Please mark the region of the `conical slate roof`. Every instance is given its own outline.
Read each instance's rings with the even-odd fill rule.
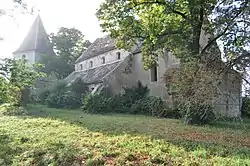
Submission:
[[[52,47],[50,43],[46,32],[41,19],[39,15],[38,15],[29,31],[27,35],[20,46],[14,53],[14,54],[17,53],[29,51],[35,51],[41,53],[54,54],[53,48]]]

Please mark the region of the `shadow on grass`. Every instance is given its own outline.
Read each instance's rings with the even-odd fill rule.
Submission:
[[[226,129],[231,129],[236,130],[234,129],[241,130],[246,130],[250,131],[250,119],[249,119],[245,117],[240,120],[226,120],[228,119],[220,120],[217,121],[213,124],[211,125],[216,128],[221,128],[223,129],[228,128]]]
[[[230,143],[230,140],[225,140],[226,142],[222,140],[207,141],[202,139],[198,140],[187,139],[186,136],[191,132],[198,133],[207,134],[222,134],[223,130],[226,128],[230,130],[230,133],[237,129],[239,135],[239,133],[243,135],[249,133],[249,123],[243,124],[239,123],[219,122],[210,126],[187,126],[181,123],[180,121],[171,119],[158,119],[150,117],[134,115],[121,115],[117,114],[107,115],[93,115],[85,114],[79,110],[64,110],[48,108],[44,106],[37,105],[37,106],[32,105],[27,107],[28,115],[37,118],[41,117],[60,120],[75,124],[81,127],[87,128],[89,131],[100,132],[106,135],[115,135],[130,134],[131,136],[138,135],[150,136],[153,139],[163,139],[179,147],[183,148],[187,151],[193,151],[199,149],[205,149],[212,155],[217,155],[222,157],[229,156],[238,156],[242,158],[249,158],[250,151],[250,147],[239,144],[235,145]],[[245,125],[245,127],[241,126]]]

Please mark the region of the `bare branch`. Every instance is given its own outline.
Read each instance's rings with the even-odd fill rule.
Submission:
[[[232,24],[233,24],[235,20],[244,10],[243,9],[241,10],[231,19],[227,25],[227,26],[223,31],[223,32],[218,35],[209,42],[203,49],[200,54],[203,54],[210,46],[214,44],[214,42],[224,35],[228,35],[226,33],[229,29]],[[247,6],[248,2],[247,0],[245,4],[242,8],[245,8]]]

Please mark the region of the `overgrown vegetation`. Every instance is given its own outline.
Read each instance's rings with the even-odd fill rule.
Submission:
[[[152,96],[148,97],[149,91],[149,90],[147,86],[143,86],[141,82],[139,80],[137,84],[137,85],[134,86],[130,88],[123,88],[122,92],[119,94],[113,96],[111,95],[107,95],[104,91],[100,93],[96,94],[90,94],[84,98],[84,100],[82,108],[84,112],[89,113],[103,114],[104,113],[117,113],[138,114],[152,116],[160,117],[164,117],[166,116],[165,111],[166,107],[164,102],[161,98]]]
[[[248,58],[250,54],[246,47],[250,44],[248,34],[250,29],[249,18],[250,4],[248,0],[241,0],[237,1],[225,0],[214,1],[206,0],[177,0],[173,1],[165,0],[126,0],[120,1],[110,0],[106,0],[100,5],[97,16],[101,23],[102,29],[115,39],[118,48],[127,49],[132,48],[140,42],[141,46],[142,59],[145,69],[149,69],[153,66],[158,64],[161,56],[168,57],[170,53],[180,61],[180,70],[175,73],[171,88],[176,90],[174,98],[179,104],[184,105],[182,113],[185,118],[186,123],[205,123],[210,121],[210,116],[212,113],[211,99],[215,97],[219,91],[216,87],[216,79],[219,78],[219,74],[235,69],[243,74],[239,74],[237,82],[243,78],[249,85],[249,66],[250,62]],[[221,53],[217,44],[218,39],[222,43],[224,56],[222,63]],[[195,107],[206,108],[205,110],[194,109]],[[169,84],[170,80],[166,79],[165,83]],[[172,73],[171,69],[167,74]],[[202,121],[197,122],[197,118]]]
[[[1,62],[0,66],[0,70],[5,71],[8,78],[8,82],[4,79],[0,78],[0,101],[3,103],[10,103],[18,106],[27,104],[27,103],[29,96],[29,88],[34,86],[36,81],[40,78],[44,77],[46,75],[43,73],[38,71],[44,66],[37,64],[30,64],[26,62],[28,61],[22,60],[5,59]]]
[[[243,97],[242,110],[243,117],[244,116],[250,117],[250,98],[248,97]]]
[[[27,115],[27,112],[25,108],[21,107],[17,107],[11,104],[4,104],[0,105],[0,113],[1,115],[10,116],[22,116]]]
[[[88,92],[89,90],[88,88],[81,79],[78,79],[73,82],[74,83],[68,84],[66,81],[62,80],[56,82],[51,86],[48,88],[46,88],[39,93],[37,94],[38,102],[52,108],[72,108],[72,109],[76,108],[80,108],[82,101],[84,97]]]
[[[75,165],[161,165],[213,165],[223,166],[250,165],[250,137],[249,133],[250,127],[249,122],[241,123],[232,123],[222,122],[209,126],[189,126],[182,124],[179,120],[163,119],[134,115],[95,115],[85,114],[79,110],[64,110],[47,108],[43,106],[28,106],[28,116],[22,118],[18,117],[0,116],[0,150],[1,165],[21,165],[25,166],[34,165],[58,165],[62,166]]]
[[[172,97],[174,104],[175,110],[179,110],[179,112],[183,118],[185,123],[190,124],[204,124],[209,123],[215,119],[214,110],[212,105],[214,100],[218,97],[217,91],[220,80],[217,75],[213,72],[206,66],[203,64],[192,61],[193,62],[188,62],[181,64],[179,69],[175,69],[175,68],[167,70],[165,74],[165,80],[167,88],[169,93]]]

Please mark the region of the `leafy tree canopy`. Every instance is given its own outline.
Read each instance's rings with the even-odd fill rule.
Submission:
[[[50,36],[50,39],[55,51],[56,51],[57,56],[50,56],[46,55],[42,58],[41,63],[46,65],[45,66],[44,71],[48,74],[55,74],[58,79],[62,79],[66,77],[72,72],[74,71],[74,64],[76,60],[86,49],[91,43],[90,41],[86,40],[84,40],[84,36],[80,30],[73,28],[69,28],[61,27],[57,33],[56,34],[52,33]]]
[[[146,68],[150,67],[155,61],[160,51],[168,50],[175,54],[182,62],[191,58],[200,59],[209,52],[211,57],[211,51],[215,50],[216,41],[220,40],[223,44],[227,59],[231,66],[239,65],[242,67],[249,65],[249,59],[245,58],[250,54],[245,52],[246,46],[249,46],[250,20],[250,0],[240,0],[236,1],[232,0],[149,0],[105,0],[97,12],[97,16],[101,22],[101,26],[105,32],[109,32],[113,38],[117,38],[117,47],[128,49],[138,43],[143,43],[142,51],[144,64]],[[200,39],[205,36],[201,34],[205,34],[209,40],[205,45],[201,45]],[[220,59],[220,53],[215,55]]]
[[[2,75],[0,75],[0,103],[12,103],[16,104],[21,102],[21,93],[25,88],[26,87],[30,87],[34,86],[36,81],[40,78],[45,77],[45,74],[41,72],[40,71],[43,66],[36,64],[30,64],[23,60],[4,59],[0,64],[0,71],[2,71]],[[7,78],[8,79],[3,79],[3,78]]]

